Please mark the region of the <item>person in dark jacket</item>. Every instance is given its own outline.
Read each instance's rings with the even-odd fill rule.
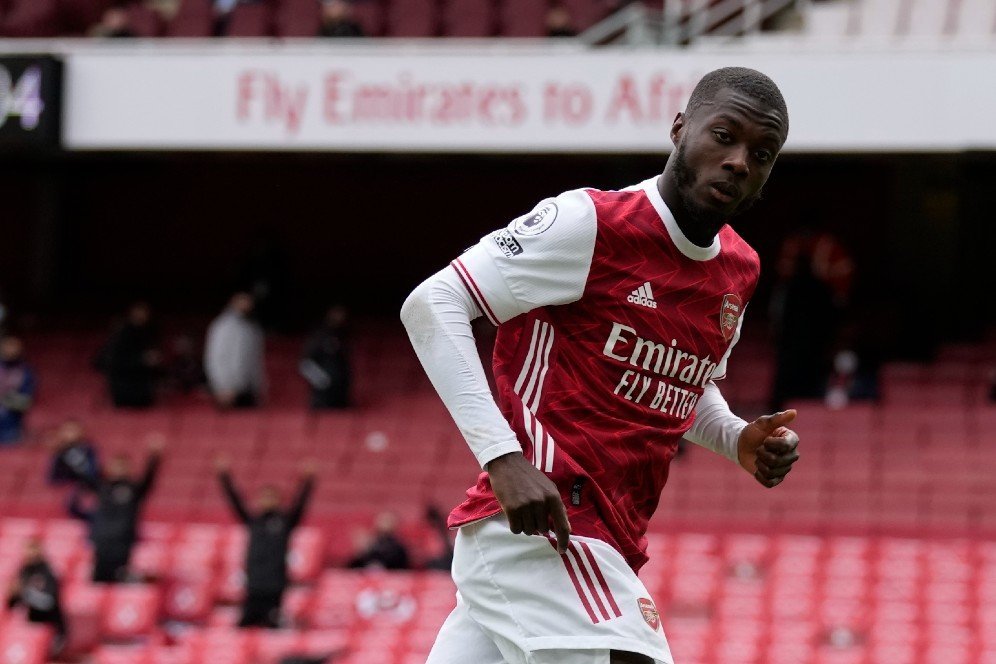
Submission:
[[[112,457],[105,471],[95,479],[80,475],[80,482],[97,496],[97,503],[90,520],[90,537],[94,550],[94,567],[92,581],[97,582],[112,583],[122,580],[126,573],[132,549],[137,539],[137,526],[142,505],[150,490],[159,466],[163,443],[162,438],[154,438],[149,445],[149,455],[143,476],[137,480],[132,477],[130,458],[121,454]]]
[[[317,36],[338,38],[363,37],[364,33],[361,25],[354,19],[352,4],[346,0],[323,0],[321,13],[322,21]]]
[[[299,368],[300,372],[312,387],[311,408],[316,409],[343,408],[348,406],[351,378],[346,325],[348,313],[343,306],[334,306],[328,310],[324,323],[311,337],[306,344]]]
[[[280,609],[284,593],[289,581],[286,561],[292,532],[300,522],[313,488],[315,471],[313,462],[306,463],[302,469],[302,480],[292,506],[282,510],[280,492],[273,486],[265,486],[260,490],[253,513],[248,510],[234,485],[230,472],[231,462],[225,457],[217,457],[216,466],[223,489],[238,519],[248,527],[249,535],[246,563],[246,593],[239,626],[278,628],[280,624]]]
[[[392,512],[383,512],[377,516],[375,523],[375,532],[366,545],[354,555],[347,565],[351,568],[364,568],[371,567],[392,570],[410,569],[410,557],[407,547],[397,534],[398,520]]]
[[[96,448],[86,435],[84,427],[78,420],[70,419],[62,423],[51,446],[53,453],[48,472],[48,482],[53,485],[74,484],[80,482],[80,476],[95,479],[99,476],[99,463]]]
[[[12,336],[0,337],[0,445],[17,441],[23,436],[23,426],[25,415],[32,405],[36,388],[36,379],[34,371],[25,361],[23,355],[23,344],[19,338]]]
[[[64,647],[67,631],[66,624],[61,607],[59,582],[49,564],[45,559],[40,541],[35,537],[27,542],[24,561],[8,596],[7,606],[11,609],[21,605],[26,608],[28,621],[33,623],[48,624],[54,629],[56,636],[51,655],[57,654]]]
[[[130,307],[126,321],[114,331],[101,352],[97,361],[98,368],[106,374],[111,397],[115,407],[132,408],[146,408],[153,404],[155,383],[162,360],[158,344],[158,335],[151,321],[150,307],[145,303],[139,302]]]

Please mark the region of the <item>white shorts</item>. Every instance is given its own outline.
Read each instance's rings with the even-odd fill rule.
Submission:
[[[456,540],[452,574],[457,587],[457,606],[441,628],[426,664],[608,664],[611,650],[634,652],[651,657],[658,664],[674,664],[657,611],[644,585],[616,550],[598,539],[572,536],[568,553],[561,557],[548,537],[511,534],[504,514],[461,527]]]

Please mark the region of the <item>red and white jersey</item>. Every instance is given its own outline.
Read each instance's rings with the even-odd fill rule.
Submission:
[[[540,203],[534,210],[484,239],[451,264],[482,311],[499,327],[493,362],[500,407],[527,457],[559,486],[575,534],[602,539],[615,547],[636,571],[646,562],[645,528],[656,507],[680,438],[692,426],[696,404],[708,381],[724,377],[729,353],[738,338],[744,310],[756,286],[760,267],[757,254],[729,225],[723,227],[710,247],[698,247],[684,236],[657,190],[657,177],[622,191],[574,190]],[[457,527],[501,511],[484,472],[449,518],[450,527]]]

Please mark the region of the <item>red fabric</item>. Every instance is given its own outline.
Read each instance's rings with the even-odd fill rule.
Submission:
[[[617,192],[589,191],[598,217],[597,241],[583,297],[573,304],[538,309],[500,325],[493,359],[500,405],[529,459],[535,458],[534,438],[542,456],[554,444],[553,470],[545,469],[562,493],[574,533],[610,542],[637,571],[647,561],[645,531],[656,508],[679,442],[694,420],[694,403],[703,392],[706,361],[718,364],[730,345],[720,323],[725,296],[735,294],[744,305],[752,296],[760,270],[758,255],[727,225],[719,233],[722,249],[713,260],[695,262],[677,249],[658,213],[642,190]],[[450,526],[458,526],[498,512],[499,507],[484,472],[464,502],[450,516]],[[649,281],[657,308],[628,301],[629,295]],[[539,352],[549,340],[549,330],[554,334],[547,362]],[[662,346],[656,357],[639,339]],[[579,506],[571,503],[580,482]],[[672,346],[696,360],[668,351]],[[542,380],[542,398],[535,402]],[[516,393],[517,382],[526,386]]]

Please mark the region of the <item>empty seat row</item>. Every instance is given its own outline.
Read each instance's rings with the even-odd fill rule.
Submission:
[[[451,37],[541,37],[546,35],[546,18],[551,5],[541,0],[355,0],[352,4],[354,18],[367,36],[416,37],[446,36]],[[169,20],[140,0],[136,0],[125,7],[129,32],[139,37],[209,37],[220,32],[233,37],[315,37],[321,24],[321,0],[242,0],[224,21],[219,21],[211,0],[181,0],[177,14]],[[16,37],[50,37],[62,35],[82,35],[101,18],[103,11],[112,4],[107,0],[7,0],[7,5],[0,15],[0,35]],[[577,30],[585,29],[604,16],[606,5],[599,0],[564,0],[556,4],[566,7]]]

